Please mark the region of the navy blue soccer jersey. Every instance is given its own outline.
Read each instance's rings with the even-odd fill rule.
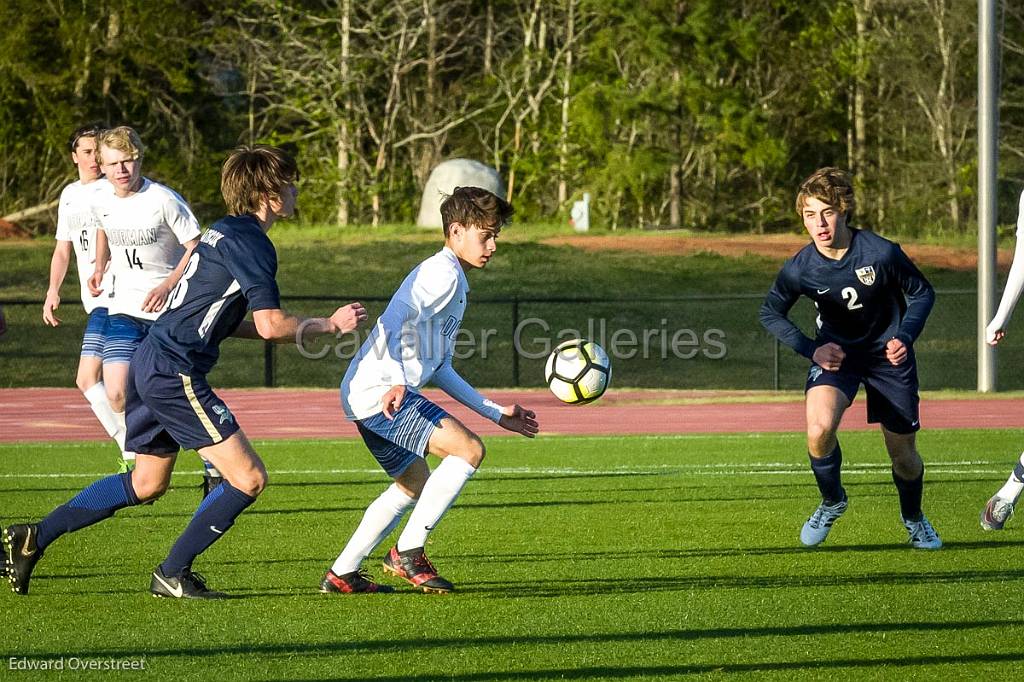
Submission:
[[[153,325],[148,334],[148,342],[158,344],[159,356],[176,370],[186,374],[207,374],[217,361],[220,343],[234,332],[248,311],[280,308],[280,295],[276,281],[277,257],[275,248],[254,217],[246,216],[226,216],[208,229],[193,252],[181,279],[169,298],[168,308]]]
[[[851,243],[840,260],[828,259],[820,253],[812,241],[783,265],[760,310],[760,319],[766,329],[801,355],[811,358],[817,347],[833,341],[848,353],[867,355],[882,354],[888,341],[896,337],[909,346],[920,335],[934,302],[934,290],[928,281],[897,244],[870,232],[851,228]],[[802,294],[814,302],[818,312],[816,340],[810,339],[786,316]]]

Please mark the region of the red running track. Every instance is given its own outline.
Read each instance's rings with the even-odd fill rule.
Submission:
[[[768,432],[800,432],[804,431],[803,402],[728,402],[689,404],[665,404],[682,399],[717,395],[682,391],[617,391],[593,405],[577,407],[563,405],[545,390],[522,391],[498,390],[487,392],[489,397],[502,404],[517,402],[537,412],[542,433],[584,435]],[[344,419],[336,390],[248,389],[225,389],[218,392],[236,416],[248,436],[259,439],[342,438],[358,437],[354,426]],[[106,437],[83,397],[75,389],[0,389],[0,442],[102,440]],[[922,402],[922,423],[924,428],[1024,428],[1024,399],[987,398],[932,400]],[[436,390],[425,394],[483,436],[507,433],[498,426],[475,415]],[[863,399],[858,399],[846,414],[841,428],[858,430],[878,428],[866,424]]]

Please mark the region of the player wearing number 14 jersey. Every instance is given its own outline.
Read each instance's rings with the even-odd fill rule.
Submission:
[[[172,190],[142,176],[144,148],[137,133],[131,128],[123,126],[102,132],[97,143],[100,165],[108,181],[92,197],[92,210],[97,222],[95,271],[88,284],[93,295],[104,295],[109,311],[107,337],[103,352],[103,376],[110,404],[123,431],[128,364],[149,327],[162,311],[169,292],[177,282],[187,261],[186,252],[195,246],[200,235],[199,224],[184,200]],[[125,446],[123,455],[126,468],[134,464],[134,453]]]
[[[837,168],[822,168],[803,181],[795,205],[813,241],[785,262],[760,311],[761,322],[770,332],[794,350],[812,361],[805,387],[809,460],[823,500],[802,528],[799,540],[808,547],[824,542],[834,522],[846,511],[849,500],[840,478],[842,454],[836,433],[843,414],[852,402],[861,383],[866,387],[868,423],[879,423],[892,464],[892,477],[899,495],[901,515],[913,548],[938,549],[942,542],[921,509],[924,466],[916,447],[916,433],[920,427],[918,381],[913,343],[921,333],[934,302],[934,292],[929,282],[896,244],[874,234],[847,225],[855,205],[851,177]],[[801,295],[812,300],[817,310],[816,339],[809,339],[787,316]]]

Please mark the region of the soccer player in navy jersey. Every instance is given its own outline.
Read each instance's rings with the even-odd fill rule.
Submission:
[[[358,302],[337,309],[331,317],[304,319],[282,311],[276,279],[277,254],[266,233],[277,219],[291,217],[296,203],[298,170],[291,156],[270,146],[237,149],[223,165],[221,187],[230,214],[208,229],[193,252],[163,314],[156,321],[131,360],[126,400],[128,447],[138,454],[135,470],[98,480],[36,524],[13,525],[4,530],[3,541],[7,555],[9,583],[17,594],[27,594],[33,568],[48,546],[62,535],[104,520],[120,509],[156,499],[166,491],[179,449],[195,449],[223,474],[224,481],[205,498],[163,562],[153,571],[150,590],[155,596],[182,598],[218,598],[226,595],[209,589],[201,576],[191,570],[193,561],[231,527],[240,513],[255,501],[267,482],[266,469],[229,410],[208,385],[205,377],[217,361],[220,343],[230,335],[284,342],[296,340],[300,333],[332,334],[353,331],[367,316]],[[252,311],[253,321],[245,321],[246,311]]]
[[[901,515],[913,548],[938,549],[943,544],[921,509],[924,466],[916,447],[916,432],[920,429],[918,382],[913,344],[922,331],[934,301],[934,289],[897,244],[848,224],[856,203],[850,176],[839,168],[821,168],[801,183],[795,204],[812,241],[783,265],[760,310],[761,323],[786,345],[812,361],[805,387],[808,450],[811,466],[823,500],[801,529],[800,541],[808,547],[824,542],[833,524],[848,508],[848,496],[841,483],[842,451],[836,434],[840,421],[863,382],[866,391],[868,423],[879,423],[892,465],[892,477],[898,492]],[[813,301],[818,312],[816,339],[810,339],[786,316],[802,294]]]

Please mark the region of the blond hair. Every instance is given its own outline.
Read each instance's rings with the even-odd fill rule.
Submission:
[[[138,134],[133,128],[126,126],[119,126],[102,132],[97,139],[97,154],[100,164],[104,164],[102,153],[103,147],[123,152],[132,160],[139,160],[143,158],[145,149]]]
[[[845,215],[848,220],[855,208],[855,200],[852,180],[849,174],[845,171],[835,167],[825,167],[816,171],[802,182],[799,188],[796,199],[796,210],[798,214],[802,215],[807,199],[815,198]]]
[[[299,177],[298,167],[294,159],[282,149],[266,145],[256,145],[252,147],[243,146],[236,149],[223,164],[221,176],[221,192],[229,213],[236,216],[258,212],[263,201],[270,199],[280,199],[281,190],[288,184],[297,181]]]

